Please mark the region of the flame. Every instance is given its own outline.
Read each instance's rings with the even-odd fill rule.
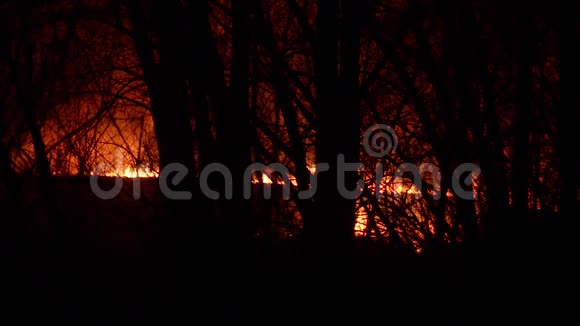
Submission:
[[[273,183],[271,179],[265,174],[262,174],[262,183],[265,184],[271,184]]]
[[[120,174],[121,177],[132,178],[154,177],[158,177],[159,176],[157,172],[149,170],[150,169],[145,168],[141,168],[135,169],[130,167],[126,167]]]
[[[155,178],[159,176],[159,175],[156,171],[152,171],[147,168],[141,168],[135,169],[128,166],[123,169],[118,169],[114,171],[110,171],[103,173],[99,173],[99,175],[110,177],[135,178]]]
[[[365,207],[360,207],[358,211],[356,213],[356,220],[354,230],[357,237],[363,236],[366,234],[368,219],[368,215],[364,208]]]
[[[262,178],[261,183],[270,185],[274,183],[273,182],[272,179],[267,175],[268,174],[262,173]],[[296,187],[297,186],[297,182],[296,178],[292,175],[289,174],[288,177],[292,185]],[[260,183],[257,176],[256,178],[255,174],[252,178],[252,184],[256,184]],[[284,185],[284,180],[277,180],[277,185]]]
[[[307,167],[311,174],[313,174],[313,175],[317,173],[317,171],[316,166],[309,166]]]

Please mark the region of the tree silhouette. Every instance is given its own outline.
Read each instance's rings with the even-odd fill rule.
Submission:
[[[398,311],[375,317],[443,315],[452,306],[457,318],[467,319],[485,305],[473,289],[513,291],[520,284],[540,276],[532,267],[537,261],[563,269],[556,256],[565,252],[575,235],[574,220],[578,202],[576,156],[568,141],[574,139],[574,113],[560,103],[560,50],[563,30],[556,5],[541,0],[523,6],[496,1],[219,0],[98,0],[94,1],[0,1],[0,203],[2,252],[17,269],[19,260],[30,262],[21,269],[36,273],[44,263],[54,267],[46,283],[57,284],[82,265],[96,275],[115,266],[126,275],[145,275],[169,301],[151,304],[187,316],[175,294],[193,291],[207,301],[194,307],[205,314],[239,311],[250,308],[250,300],[222,303],[252,290],[264,294],[256,315],[265,315],[283,295],[269,288],[271,282],[298,295],[299,314],[313,312],[343,320],[353,317],[359,296],[368,301],[372,292],[382,293],[391,285],[393,295],[376,300],[376,306]],[[386,125],[397,147],[379,157],[369,154],[364,133]],[[166,183],[170,190],[191,192],[191,200],[173,200],[164,195],[164,167],[177,165],[188,171],[183,181]],[[90,193],[89,178],[100,173],[98,184],[110,190],[117,176],[125,179],[117,197],[107,202]],[[204,168],[217,163],[231,172],[231,199],[228,177],[213,172],[205,181]],[[530,285],[517,293],[521,302],[535,305]],[[245,179],[251,163],[263,163],[265,170],[252,172],[250,186]],[[361,190],[358,198],[346,198],[339,187],[342,180],[347,190]],[[210,200],[199,184],[204,182],[221,196]],[[317,176],[317,191],[311,199],[299,195],[313,187],[312,176]],[[362,168],[342,171],[338,163],[362,163]],[[478,301],[473,311],[459,309],[463,302]],[[328,299],[335,311],[324,309],[317,298]],[[39,254],[56,243],[56,256]],[[467,165],[482,173],[456,172]],[[288,173],[272,172],[274,165],[287,167]],[[366,283],[361,291],[356,278],[362,275]],[[69,281],[66,288],[73,292],[79,283]],[[131,187],[144,195],[133,200]],[[135,306],[145,304],[134,294]],[[370,280],[377,274],[385,276],[379,281]]]

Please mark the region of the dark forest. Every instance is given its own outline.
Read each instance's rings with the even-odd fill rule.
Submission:
[[[0,262],[0,319],[8,321],[71,321],[77,324],[124,322],[227,324],[415,324],[473,325],[508,322],[557,324],[565,310],[563,300],[571,285],[567,278],[577,255],[571,250],[577,234],[578,200],[577,103],[564,105],[560,101],[560,52],[563,30],[559,4],[550,1],[448,0],[0,0]]]

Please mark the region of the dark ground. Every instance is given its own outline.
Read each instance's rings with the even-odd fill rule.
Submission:
[[[355,324],[420,324],[473,325],[509,322],[558,325],[560,302],[565,289],[559,287],[559,268],[553,255],[537,252],[521,262],[505,265],[492,256],[463,257],[459,254],[431,255],[405,255],[377,250],[376,244],[359,241],[358,261],[353,274],[330,273],[314,280],[302,272],[299,240],[288,240],[274,245],[273,255],[265,255],[257,250],[255,259],[243,266],[233,265],[216,255],[211,263],[203,262],[193,256],[184,259],[190,262],[176,270],[154,258],[159,212],[155,202],[137,202],[122,196],[112,201],[103,201],[91,195],[87,180],[73,179],[59,183],[59,194],[66,194],[67,200],[60,203],[71,230],[75,230],[65,258],[55,259],[48,225],[42,218],[31,219],[38,206],[36,199],[28,199],[20,214],[29,219],[24,232],[10,226],[3,227],[2,268],[0,319],[43,322],[68,320],[80,324],[119,322],[161,322],[184,321],[206,324],[224,323],[237,324],[244,320],[262,324],[308,324],[315,319],[330,324],[340,323]],[[145,197],[152,191],[144,185]]]

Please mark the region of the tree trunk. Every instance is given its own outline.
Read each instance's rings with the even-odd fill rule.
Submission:
[[[339,155],[344,155],[345,163],[358,163],[360,146],[359,105],[358,107],[359,53],[358,15],[356,15],[356,5],[350,1],[342,1],[342,23],[338,19],[340,5],[338,1],[318,1],[318,39],[314,48],[317,77],[318,110],[316,114],[316,159],[318,163],[329,163],[330,171],[320,173],[318,181],[318,191],[314,199],[314,214],[304,221],[305,234],[309,259],[309,266],[316,270],[343,270],[351,267],[354,244],[354,210],[355,200],[344,198],[340,193],[337,186],[338,177],[337,164]],[[345,185],[348,190],[355,190],[358,175],[355,170],[345,174]]]
[[[531,170],[530,167],[530,146],[531,118],[533,114],[531,103],[534,95],[532,88],[532,68],[534,51],[533,40],[532,36],[535,28],[532,22],[531,12],[521,13],[520,19],[521,19],[519,32],[520,40],[519,48],[517,52],[518,67],[516,84],[517,88],[516,92],[514,127],[515,132],[514,153],[511,169],[511,178],[513,206],[513,215],[509,224],[508,230],[510,231],[508,235],[513,245],[521,246],[525,238],[529,215],[529,211],[528,207],[529,203],[528,193]]]
[[[228,106],[216,108],[221,111],[216,115],[220,120],[218,132],[219,142],[225,164],[232,172],[234,187],[232,202],[228,203],[223,202],[225,227],[228,246],[232,249],[238,248],[238,255],[244,256],[254,232],[252,224],[250,207],[249,202],[243,198],[244,178],[245,169],[250,165],[251,147],[251,133],[249,103],[249,74],[250,52],[251,45],[250,40],[250,15],[253,1],[241,0],[233,0],[232,5],[232,64]]]
[[[176,200],[162,194],[169,212],[162,221],[161,229],[161,252],[173,263],[188,264],[194,253],[204,254],[206,229],[204,225],[211,217],[199,201],[199,187],[195,186],[192,118],[192,114],[188,104],[184,70],[184,56],[180,48],[185,40],[182,26],[177,18],[180,8],[176,1],[160,1],[154,3],[153,10],[160,13],[158,26],[148,22],[142,1],[128,1],[128,8],[133,28],[133,38],[146,84],[149,90],[151,109],[160,160],[160,171],[170,164],[179,164],[186,168],[188,176],[177,185],[172,185],[173,174],[161,182],[167,184],[168,188],[174,191],[188,191],[193,193],[193,200]],[[159,44],[151,44],[149,31],[158,32]],[[196,208],[193,201],[201,206]],[[154,53],[156,45],[159,53]]]

